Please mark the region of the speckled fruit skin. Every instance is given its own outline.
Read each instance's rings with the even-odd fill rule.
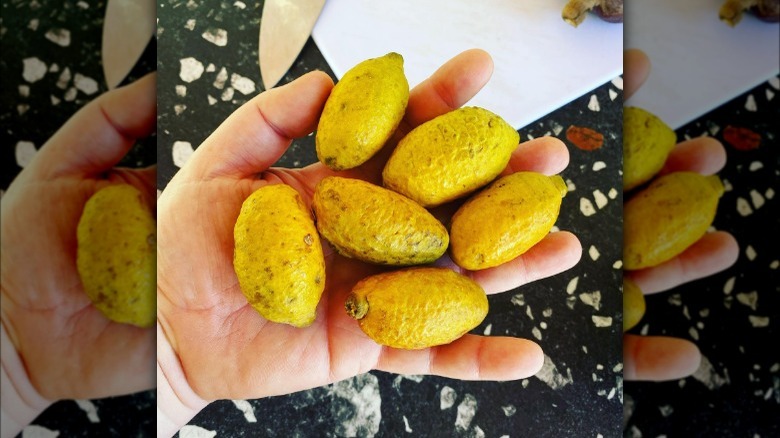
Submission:
[[[367,277],[356,285],[347,299],[345,306],[348,314],[357,320],[364,333],[379,344],[401,349],[420,349],[449,343],[459,338],[482,322],[488,311],[488,301],[484,290],[472,280],[445,268],[410,268]]]
[[[634,282],[629,279],[624,277],[623,282],[623,332],[628,331],[639,323],[645,313],[646,307],[644,296],[641,290]]]
[[[383,182],[385,187],[409,197],[424,207],[433,207],[464,196],[487,184],[500,174],[508,164],[511,154],[519,144],[519,134],[500,117],[487,110],[476,107],[468,107],[455,110],[435,118],[415,128],[400,141],[383,170]]]
[[[717,175],[705,176],[690,172],[678,172],[665,175],[653,181],[648,187],[634,195],[624,206],[624,269],[633,270],[655,266],[671,259],[681,253],[704,235],[715,217],[719,199],[725,189]]]
[[[124,184],[108,186],[98,191],[87,201],[77,228],[77,267],[85,292],[96,308],[112,321],[144,327],[151,327],[156,320],[156,223],[142,193],[132,186]]]
[[[347,71],[333,89],[325,104],[316,134],[316,150],[319,160],[333,170],[349,169],[361,165],[377,153],[390,138],[403,118],[409,97],[409,86],[403,70],[403,59],[401,55],[391,52],[384,56],[364,61]]]
[[[464,269],[477,270],[494,267],[507,262],[523,254],[547,235],[555,223],[559,214],[562,198],[567,192],[567,186],[559,175],[549,176],[532,172],[518,172],[501,178],[466,202],[453,216],[451,224],[451,254],[453,261]]]
[[[309,326],[315,319],[317,306],[325,286],[325,271],[324,258],[320,240],[311,215],[297,192],[289,186],[280,184],[264,186],[256,191],[244,201],[234,229],[235,248],[234,255],[234,267],[242,291],[251,305],[265,318],[273,322],[289,324],[298,327]]]
[[[674,148],[676,144],[676,133],[656,116],[642,109],[634,107],[625,107],[624,112],[623,151],[624,162],[623,187],[626,192],[648,181],[661,170],[669,154]]]
[[[426,210],[411,200],[394,192],[360,180],[337,177],[327,177],[318,184],[314,193],[312,205],[315,214],[317,229],[340,254],[371,263],[400,266],[431,263],[443,255],[447,248],[449,239],[446,228]]]

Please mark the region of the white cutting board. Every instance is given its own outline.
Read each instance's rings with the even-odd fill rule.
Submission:
[[[411,87],[419,83],[450,58],[466,49],[481,48],[490,53],[495,65],[492,81],[468,104],[484,107],[500,115],[517,129],[526,125],[621,74],[622,70],[623,25],[604,22],[592,13],[576,30],[561,19],[561,11],[567,0],[494,0],[480,1],[408,0],[386,1],[354,0],[328,0],[313,31],[313,39],[338,78],[360,61],[394,51],[404,55],[405,71]]]
[[[645,0],[632,2],[625,9],[625,18],[630,30],[626,36],[626,47],[642,49],[649,56],[652,66],[648,80],[636,94],[626,101],[626,105],[638,106],[654,113],[675,129],[730,100],[778,73],[780,61],[780,24],[761,22],[748,12],[734,29],[718,19],[718,10],[724,0]]]

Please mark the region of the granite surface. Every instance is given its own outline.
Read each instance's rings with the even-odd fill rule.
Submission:
[[[687,339],[698,344],[704,359],[699,371],[691,377],[667,383],[643,383],[629,382],[625,383],[626,423],[625,437],[689,436],[748,437],[780,437],[780,355],[778,351],[780,312],[780,255],[778,251],[780,220],[777,191],[780,187],[779,121],[780,117],[780,78],[774,77],[677,130],[679,140],[708,135],[723,142],[728,156],[726,166],[719,174],[727,188],[718,205],[714,228],[732,233],[739,243],[740,253],[736,264],[724,272],[648,297],[646,316],[632,332],[650,335],[666,335]],[[730,134],[736,128],[746,129],[760,138],[757,148],[750,149],[750,143],[734,140]]]
[[[3,0],[0,11],[2,18],[0,25],[0,103],[0,167],[0,188],[4,191],[13,179],[34,156],[36,152],[57,129],[80,108],[106,90],[100,55],[102,28],[106,5],[104,1],[85,0],[62,2],[31,0]],[[56,402],[23,431],[22,437],[87,436],[154,436],[155,394],[153,390],[132,395],[96,400],[64,401]],[[151,137],[137,144],[120,165],[138,167],[156,163],[156,137]],[[155,69],[156,41],[152,41],[123,84],[136,79]]]
[[[575,268],[556,277],[533,283],[490,298],[490,313],[474,334],[523,336],[538,341],[548,357],[543,371],[536,377],[508,383],[466,382],[428,376],[403,376],[375,371],[329,386],[278,397],[255,400],[219,401],[211,404],[178,433],[180,437],[240,436],[298,437],[319,436],[419,436],[424,437],[447,436],[599,436],[612,437],[620,435],[622,426],[621,283],[622,210],[621,181],[622,79],[616,78],[519,131],[522,139],[550,135],[564,139],[571,151],[571,163],[563,174],[570,187],[557,227],[577,233],[583,245],[583,258]],[[158,189],[162,190],[196,147],[234,110],[263,90],[256,53],[263,2],[233,1],[208,2],[164,0],[158,5]],[[310,39],[282,84],[308,71],[318,69],[333,75],[315,44]],[[312,136],[297,140],[276,165],[300,168],[316,161]],[[571,125],[590,128],[604,135],[604,146],[592,151],[581,150],[565,139]]]

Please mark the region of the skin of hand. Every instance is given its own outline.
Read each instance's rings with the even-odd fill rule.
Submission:
[[[46,400],[98,398],[125,394],[153,388],[156,381],[152,369],[155,354],[153,330],[111,322],[94,307],[84,291],[76,266],[76,229],[85,203],[98,190],[110,184],[121,183],[131,184],[145,194],[153,211],[155,206],[156,168],[141,169],[113,168],[138,139],[152,134],[156,125],[156,74],[150,74],[130,85],[104,94],[81,109],[41,148],[32,161],[16,178],[2,198],[2,282],[3,366],[15,388],[27,384],[14,379],[26,378],[37,395]]]
[[[681,254],[673,259],[654,267],[623,273],[634,281],[645,294],[654,294],[723,271],[735,263],[739,254],[739,248],[735,238],[727,232],[717,231],[704,236]],[[678,338],[659,336],[640,336],[627,333],[624,337],[624,376],[625,380],[664,381],[687,377],[696,371],[701,361],[700,351],[692,342]],[[715,174],[723,168],[726,162],[726,152],[721,143],[715,139],[707,137],[698,137],[678,144],[668,158],[660,174],[678,171],[692,171],[707,175]],[[643,52],[633,49],[624,53],[624,89],[626,100],[643,84],[650,72],[650,61]]]
[[[309,205],[316,183],[334,173],[318,162],[300,170],[271,168],[295,138],[306,136],[314,130],[333,83],[323,72],[312,72],[285,86],[262,93],[233,113],[196,151],[163,192],[158,203],[158,430],[168,427],[164,435],[172,434],[210,400],[256,398],[290,393],[335,382],[373,369],[406,374],[432,374],[467,380],[513,380],[536,374],[544,361],[540,347],[532,341],[508,337],[467,335],[448,345],[412,351],[382,347],[367,337],[343,307],[347,295],[357,281],[382,269],[337,255],[323,239],[326,263],[327,282],[313,325],[302,329],[266,321],[247,302],[240,289],[233,267],[233,228],[243,202],[252,192],[267,184],[287,184],[296,189]],[[392,144],[359,168],[337,174],[381,184],[381,171],[395,142],[411,128],[464,104],[486,84],[492,72],[492,59],[483,50],[469,50],[457,56],[412,90],[405,118]],[[581,257],[581,245],[575,236],[567,232],[552,233],[530,251],[505,265],[479,272],[465,272],[492,294],[570,269]],[[568,165],[568,150],[559,139],[545,137],[520,144],[504,173],[528,169],[555,175]],[[452,206],[433,212],[441,217],[452,213]],[[451,261],[442,259],[437,264],[455,268]]]

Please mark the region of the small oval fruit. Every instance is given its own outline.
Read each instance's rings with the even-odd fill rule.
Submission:
[[[665,175],[655,180],[646,188],[627,201],[624,206],[624,269],[633,270],[655,266],[676,257],[705,234],[715,217],[719,199],[725,189],[717,175],[705,176],[691,172],[677,172]]]
[[[408,197],[425,207],[433,207],[464,196],[485,185],[498,176],[508,164],[511,154],[518,146],[519,134],[503,119],[489,111],[478,107],[468,107],[455,110],[435,118],[419,126],[407,134],[397,145],[383,171],[384,186]]]
[[[449,239],[446,229],[433,215],[410,199],[396,193],[361,180],[337,177],[327,177],[318,184],[314,193],[312,205],[315,214],[317,228],[340,254],[372,263],[398,266],[431,263],[443,255],[447,248]]]
[[[638,324],[645,313],[646,307],[644,296],[641,290],[633,281],[626,277],[624,277],[623,282],[623,332],[626,332]]]
[[[333,170],[341,170],[353,168],[362,164],[378,152],[394,133],[404,115],[409,97],[409,86],[404,73],[402,56],[396,53],[389,53],[384,56],[363,61],[345,73],[341,80],[336,84],[325,104],[315,137],[317,155],[320,161]]]
[[[379,274],[365,278],[354,287],[345,304],[347,313],[358,321],[363,332],[379,344],[401,349],[420,349],[450,343],[482,323],[488,311],[488,301],[484,290],[472,280],[445,268],[409,268],[403,270]]]
[[[623,187],[626,192],[648,181],[661,170],[669,154],[674,148],[676,144],[676,133],[656,116],[642,109],[635,107],[625,107],[624,112],[623,145],[624,168],[623,177]]]
[[[131,185],[122,184],[108,186],[98,191],[87,201],[77,228],[77,267],[85,292],[96,308],[110,320],[148,328],[156,322],[156,225],[152,213],[141,192]]]
[[[451,254],[453,261],[464,269],[475,270],[490,268],[508,262],[524,253],[547,235],[555,223],[559,214],[562,198],[567,192],[567,185],[559,175],[549,176],[532,172],[517,172],[500,179],[465,203],[455,214],[452,219],[450,234],[451,242]]]
[[[320,240],[309,210],[305,206],[299,194],[289,186],[279,184],[265,186],[257,190],[244,201],[234,228],[235,249],[234,254],[234,267],[242,291],[251,305],[265,318],[271,321],[301,327],[309,326],[316,318],[316,309],[325,286],[325,273],[324,258]]]

